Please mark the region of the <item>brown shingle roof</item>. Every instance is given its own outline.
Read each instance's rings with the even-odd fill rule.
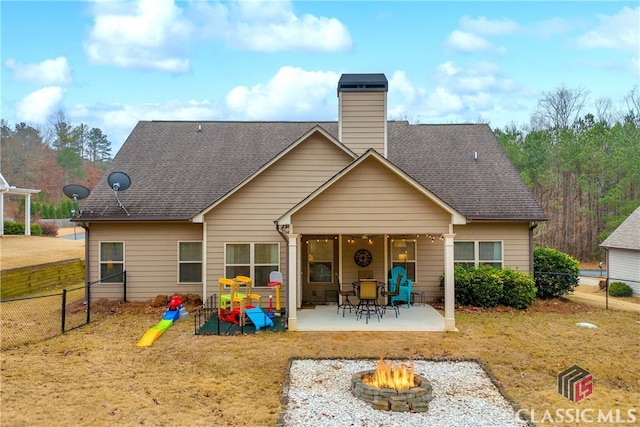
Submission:
[[[338,122],[206,122],[144,121],[138,123],[113,161],[111,166],[82,205],[83,219],[106,220],[116,219],[159,220],[188,220],[235,188],[314,127],[320,126],[337,139]],[[388,125],[388,159],[469,219],[543,220],[544,214],[487,125],[410,125],[406,122],[390,121]],[[131,188],[118,194],[130,217],[120,208],[106,181],[111,171],[123,171],[131,177]],[[478,160],[474,161],[474,152],[478,152]]]

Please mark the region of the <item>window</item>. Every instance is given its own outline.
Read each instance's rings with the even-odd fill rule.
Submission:
[[[202,242],[198,241],[196,242],[178,242],[178,283],[202,283]]]
[[[124,281],[123,275],[124,269],[124,242],[100,242],[100,281],[103,283],[123,283]]]
[[[502,268],[503,264],[502,247],[502,242],[487,242],[473,241],[469,242],[461,241],[459,242],[454,242],[454,263],[460,265],[470,267],[477,266],[481,264],[485,264],[490,265],[495,268]]]
[[[225,273],[226,277],[231,278],[241,275],[251,277],[253,281],[253,286],[260,287],[267,285],[271,271],[279,271],[279,255],[280,249],[278,243],[243,243],[241,244],[226,244],[225,249]]]
[[[333,281],[334,239],[325,240],[308,240],[308,283],[329,283]]]
[[[391,242],[391,267],[402,266],[407,272],[407,279],[414,281],[416,281],[416,240],[400,239],[393,239]]]

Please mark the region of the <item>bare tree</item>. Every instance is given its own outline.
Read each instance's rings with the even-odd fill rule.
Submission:
[[[550,92],[543,93],[543,98],[538,101],[537,109],[532,116],[532,126],[537,129],[543,128],[562,129],[566,129],[570,127],[580,115],[588,97],[588,91],[583,88],[568,88],[564,85]]]
[[[628,110],[627,117],[638,125],[640,125],[640,91],[637,85],[625,96],[624,100],[627,105]]]
[[[596,116],[597,122],[604,122],[610,124],[614,121],[613,109],[613,105],[611,99],[607,97],[601,97],[595,100]]]

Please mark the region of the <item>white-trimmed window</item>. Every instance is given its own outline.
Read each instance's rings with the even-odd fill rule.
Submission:
[[[202,283],[202,241],[183,241],[178,243],[178,283],[183,284]]]
[[[471,267],[483,264],[491,265],[495,268],[503,268],[503,245],[501,241],[454,241],[454,263],[457,264]]]
[[[225,246],[225,276],[228,278],[233,278],[240,275],[251,277],[253,282],[253,286],[258,287],[268,286],[270,272],[279,270],[279,258],[280,250],[279,243],[227,243]]]
[[[124,242],[100,242],[100,253],[99,257],[100,261],[100,282],[105,283],[124,283],[124,277],[122,273],[124,272]]]
[[[416,240],[404,239],[391,239],[391,267],[402,266],[407,272],[407,278],[415,282],[417,274],[416,246],[417,244]]]

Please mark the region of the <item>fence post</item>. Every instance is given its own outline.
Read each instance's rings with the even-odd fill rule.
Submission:
[[[608,297],[609,295],[608,290],[609,282],[609,278],[607,278],[605,284],[605,309],[608,310]]]
[[[67,290],[63,288],[62,292],[62,296],[61,319],[61,333],[64,334],[65,332],[66,309],[66,296]]]
[[[87,297],[87,313],[86,324],[90,324],[90,313],[91,297],[91,293],[90,288],[91,284],[88,280],[86,284],[86,289],[85,293]]]

